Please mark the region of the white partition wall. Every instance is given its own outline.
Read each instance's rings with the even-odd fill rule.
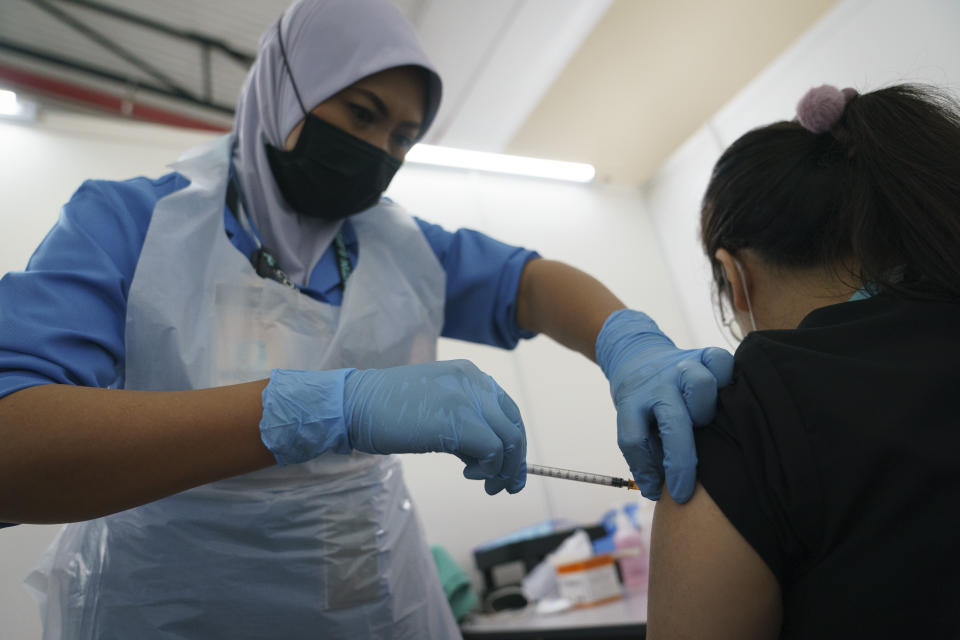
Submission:
[[[388,193],[418,215],[451,228],[466,226],[480,229],[504,241],[538,250],[544,257],[566,261],[599,278],[630,306],[648,311],[666,331],[686,342],[688,333],[652,228],[636,191],[429,169],[403,170]],[[451,340],[441,341],[440,358],[467,357],[496,378],[518,403],[524,418],[528,436],[528,460],[540,464],[627,476],[628,470],[617,448],[615,415],[605,378],[593,362],[541,336],[509,352]],[[516,496],[487,497],[480,485],[460,478],[457,459],[434,456],[406,456],[404,463],[409,483],[423,515],[431,541],[446,546],[461,565],[472,568],[471,550],[477,544],[524,525],[559,517],[594,523],[608,507],[638,496],[596,486],[530,477],[526,489]]]
[[[960,27],[960,4],[954,0],[843,0],[744,88],[677,151],[645,188],[645,202],[652,217],[695,344],[724,344],[724,339],[716,324],[710,300],[709,267],[699,245],[699,204],[713,165],[723,149],[748,130],[777,120],[792,119],[797,101],[808,88],[826,83],[867,91],[902,82],[921,82],[937,85],[960,96],[960,46],[956,43]]]

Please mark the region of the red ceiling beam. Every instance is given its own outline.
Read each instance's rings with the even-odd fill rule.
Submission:
[[[228,127],[184,115],[168,110],[139,103],[101,91],[35,73],[0,63],[0,81],[5,81],[15,86],[104,111],[112,114],[137,120],[177,127],[217,132],[228,132]]]

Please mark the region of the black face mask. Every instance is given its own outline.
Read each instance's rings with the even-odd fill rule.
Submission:
[[[337,221],[362,211],[376,204],[401,165],[399,161],[381,149],[364,141],[306,111],[290,67],[283,42],[281,20],[277,24],[277,37],[283,61],[299,104],[304,114],[304,124],[293,150],[284,150],[265,143],[268,161],[275,180],[285,201],[299,214],[329,221]]]
[[[291,207],[301,215],[335,221],[367,209],[378,202],[402,163],[383,150],[348,133],[308,112],[296,144],[292,150],[281,150],[269,144],[265,145],[270,168],[284,198]]]

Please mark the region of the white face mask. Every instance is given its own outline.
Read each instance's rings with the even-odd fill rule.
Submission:
[[[734,263],[739,274],[744,293],[753,332],[757,330],[757,326],[752,309],[752,306],[743,268],[740,262],[734,258]]]
[[[729,281],[731,290],[720,300],[721,315],[718,319],[718,324],[722,322],[722,326],[725,330],[724,337],[732,349],[736,349],[749,331],[744,331],[739,316],[740,316],[733,303],[732,281]],[[752,331],[757,331],[757,326],[742,264],[735,257],[733,261],[738,273],[746,302]],[[726,312],[729,307],[729,313]]]

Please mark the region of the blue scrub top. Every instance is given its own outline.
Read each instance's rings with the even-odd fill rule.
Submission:
[[[121,386],[124,367],[124,336],[127,297],[156,201],[188,185],[186,178],[174,172],[155,180],[137,178],[121,182],[86,180],[61,211],[60,218],[32,256],[25,271],[8,273],[0,281],[0,397],[37,384],[61,383],[104,388]],[[524,264],[539,254],[503,243],[466,228],[451,233],[436,225],[416,220],[446,274],[446,297],[443,336],[508,348],[533,335],[520,329],[515,322],[515,300]],[[301,292],[323,302],[339,306],[341,299],[340,276],[332,246],[319,261]],[[233,244],[248,257],[257,248],[254,242],[224,206],[225,227]],[[343,235],[352,263],[356,262],[359,248],[349,220],[343,225]]]

